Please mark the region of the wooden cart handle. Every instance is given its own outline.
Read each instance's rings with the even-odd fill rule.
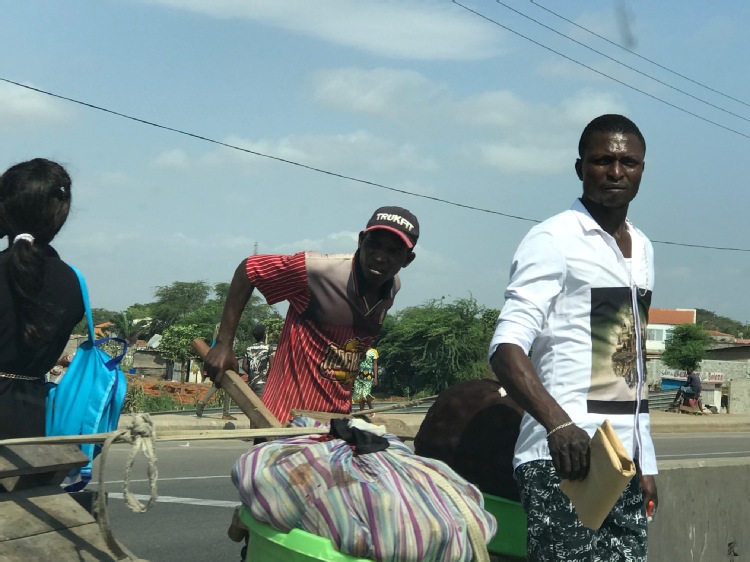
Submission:
[[[262,402],[260,398],[253,392],[245,381],[235,372],[231,370],[227,370],[217,377],[217,385],[225,391],[249,419],[253,428],[281,428],[281,424]],[[205,360],[210,348],[202,338],[196,338],[190,344],[201,359]]]

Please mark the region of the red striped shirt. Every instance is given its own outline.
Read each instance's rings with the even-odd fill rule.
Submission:
[[[377,305],[368,310],[356,290],[357,285],[354,281],[353,255],[327,255],[310,252],[303,252],[292,255],[258,255],[247,258],[246,269],[249,280],[264,296],[270,305],[287,299],[290,304],[272,365],[262,397],[263,402],[282,424],[288,420],[291,408],[346,414],[350,411],[352,384],[358,372],[359,364],[379,334],[385,313],[392,304],[399,285],[397,278],[390,293]]]

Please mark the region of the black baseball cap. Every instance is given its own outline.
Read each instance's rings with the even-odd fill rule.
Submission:
[[[386,206],[379,208],[374,212],[365,229],[365,233],[377,229],[382,229],[387,230],[396,234],[402,239],[409,249],[413,248],[417,242],[419,235],[419,224],[416,216],[406,209],[395,206]]]

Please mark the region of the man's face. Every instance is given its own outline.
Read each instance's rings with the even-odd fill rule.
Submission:
[[[590,137],[582,158],[577,160],[575,167],[579,178],[583,183],[583,198],[607,208],[620,208],[629,204],[637,195],[645,163],[645,148],[639,138],[632,134],[594,132]]]
[[[415,256],[398,235],[381,229],[359,233],[360,264],[366,283],[372,287],[377,287],[393,278],[401,268],[409,265]]]

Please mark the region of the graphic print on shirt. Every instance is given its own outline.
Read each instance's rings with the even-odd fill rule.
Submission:
[[[326,379],[338,382],[343,386],[351,386],[355,378],[358,376],[360,364],[371,344],[373,338],[364,339],[356,338],[352,338],[346,342],[343,348],[340,347],[331,342],[321,363],[319,364],[318,369],[321,376]]]
[[[638,296],[638,303],[641,331],[641,349],[637,350],[635,324],[632,312],[630,287],[616,287],[612,288],[591,288],[591,302],[590,325],[592,342],[591,379],[587,404],[589,413],[612,414],[631,414],[635,412],[636,391],[638,382],[637,359],[638,351],[643,355],[645,366],[647,316],[651,298],[651,292]],[[643,384],[641,411],[647,411],[647,386]]]

